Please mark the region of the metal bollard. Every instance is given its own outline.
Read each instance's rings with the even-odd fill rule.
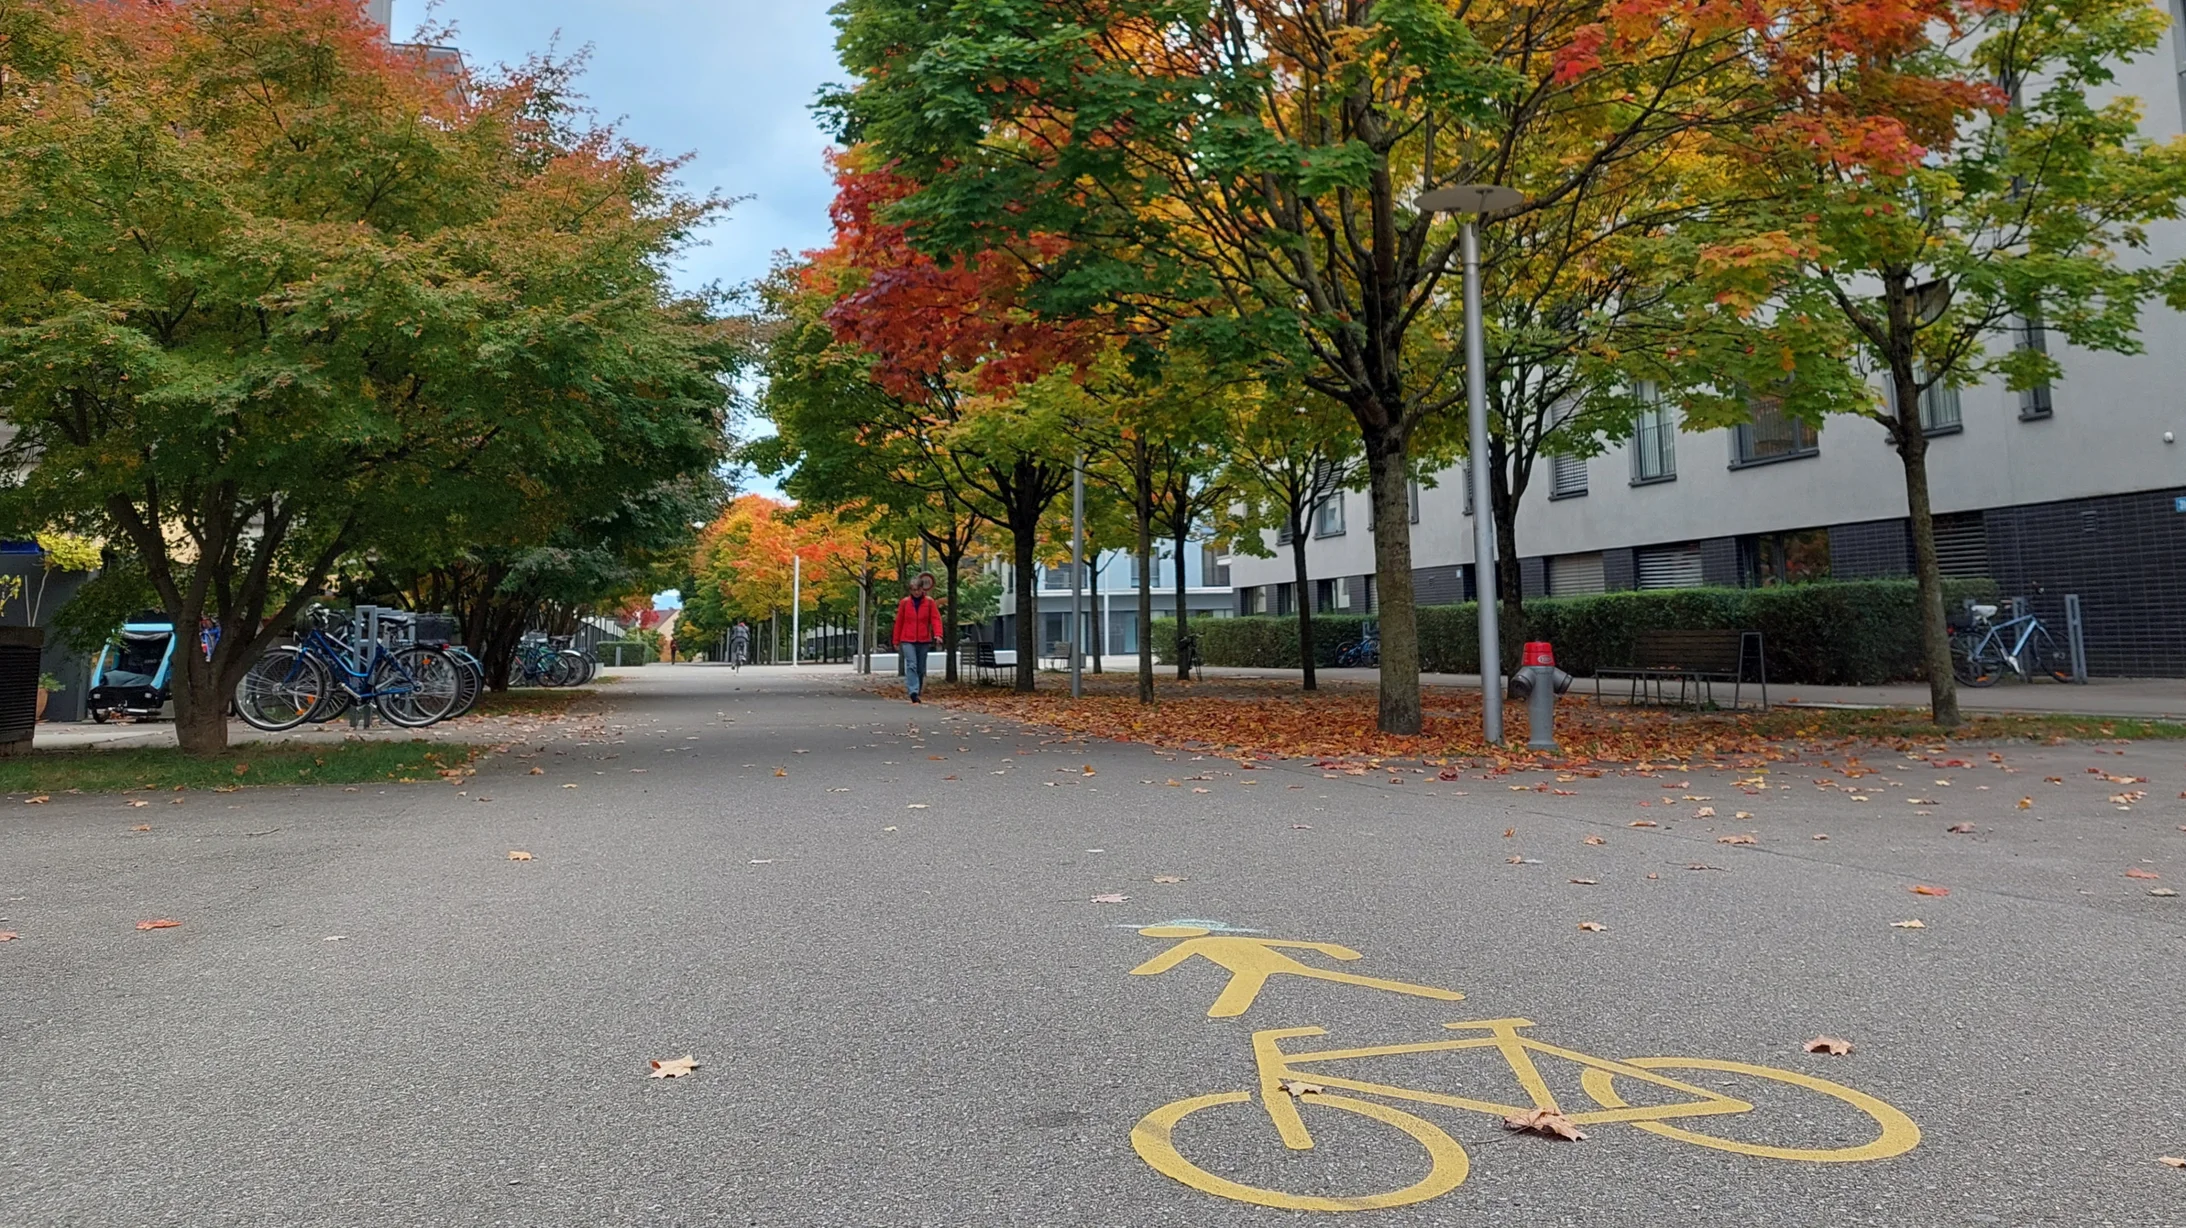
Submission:
[[[1512,699],[1528,700],[1529,722],[1528,749],[1554,753],[1559,749],[1554,737],[1554,717],[1556,697],[1569,690],[1573,677],[1555,666],[1552,646],[1546,642],[1530,642],[1525,645],[1522,667],[1511,676],[1507,690]]]

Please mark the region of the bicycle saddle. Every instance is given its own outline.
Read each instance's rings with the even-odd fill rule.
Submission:
[[[1970,607],[1975,617],[1986,620],[1994,616],[1999,610],[1998,606],[1990,604],[1975,604]]]

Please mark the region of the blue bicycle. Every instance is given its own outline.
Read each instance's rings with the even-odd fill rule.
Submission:
[[[462,697],[464,671],[444,649],[426,646],[393,647],[373,639],[355,643],[341,637],[340,621],[324,609],[314,609],[308,617],[306,630],[295,645],[280,645],[266,652],[237,685],[237,713],[252,726],[272,733],[292,729],[308,721],[333,719],[358,703],[368,703],[388,723],[415,729],[448,717]]]
[[[2039,618],[2029,614],[1994,622],[1998,606],[1974,603],[1967,608],[1971,619],[1965,627],[1952,628],[1951,649],[1953,672],[1959,683],[1976,688],[1993,687],[2007,669],[2026,681],[2040,673],[2064,684],[2077,681],[2069,657]]]
[[[1369,627],[1362,632],[1362,638],[1356,643],[1347,645],[1338,652],[1335,663],[1340,668],[1371,668],[1379,666],[1379,644],[1377,628]]]

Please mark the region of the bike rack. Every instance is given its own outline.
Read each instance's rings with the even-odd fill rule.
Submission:
[[[2074,682],[2080,684],[2088,682],[2082,613],[2080,597],[2076,594],[2069,594],[2064,597],[2068,639]]]

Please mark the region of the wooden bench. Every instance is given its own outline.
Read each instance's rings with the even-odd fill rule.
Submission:
[[[975,685],[1000,685],[1002,681],[1002,668],[997,661],[993,644],[983,641],[968,641],[964,646],[974,649],[971,663]]]
[[[1631,686],[1627,702],[1715,706],[1713,685],[1724,682],[1733,685],[1733,710],[1741,706],[1743,685],[1750,680],[1758,683],[1761,708],[1768,708],[1763,636],[1759,630],[1641,630],[1636,635],[1632,663],[1597,667],[1594,674],[1598,700],[1603,679],[1629,679]],[[1677,699],[1670,699],[1668,685],[1677,683]]]

